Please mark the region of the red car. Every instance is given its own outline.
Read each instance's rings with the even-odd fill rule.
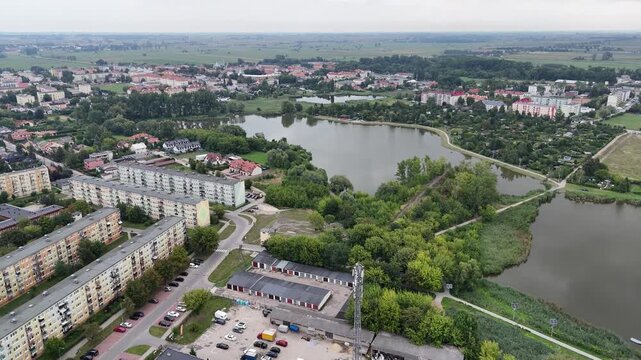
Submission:
[[[118,326],[113,329],[114,332],[124,333],[126,332],[126,328],[125,328],[121,326]]]
[[[260,333],[258,333],[257,338],[257,339],[262,340],[262,332]]]
[[[281,339],[277,341],[276,340],[276,345],[284,347],[287,347],[288,343],[286,340],[282,339]]]

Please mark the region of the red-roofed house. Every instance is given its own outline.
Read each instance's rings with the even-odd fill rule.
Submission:
[[[130,140],[137,141],[146,140],[148,144],[152,145],[157,143],[161,141],[157,138],[149,134],[145,133],[139,133],[133,135],[129,137]]]
[[[239,174],[245,176],[254,176],[262,174],[262,168],[258,165],[250,161],[242,160],[243,159],[238,159],[232,161],[229,166],[230,173],[234,173]]]
[[[11,138],[16,141],[21,141],[30,139],[32,137],[32,133],[30,131],[23,129],[17,129],[11,134]]]
[[[89,158],[84,160],[84,170],[88,171],[93,170],[103,165],[104,165],[104,160],[101,158]]]
[[[222,154],[218,153],[209,153],[204,157],[204,162],[209,164],[216,165],[221,165],[226,163],[225,159]]]

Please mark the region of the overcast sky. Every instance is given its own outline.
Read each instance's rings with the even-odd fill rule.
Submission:
[[[109,0],[105,1],[87,0],[2,0],[0,4],[0,32],[367,32],[508,31],[554,31],[641,30],[641,0],[437,0],[170,0]]]

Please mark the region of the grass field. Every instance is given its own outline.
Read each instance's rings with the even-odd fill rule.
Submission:
[[[125,351],[125,352],[130,354],[142,356],[150,347],[149,345],[138,345],[131,347]]]
[[[287,96],[281,96],[276,98],[261,97],[257,97],[251,100],[239,101],[237,102],[244,104],[244,114],[270,115],[277,115],[281,113],[281,107],[283,102],[288,101],[293,101]]]
[[[606,200],[611,200],[611,202],[617,201],[626,202],[641,202],[641,192],[638,191],[639,187],[633,187],[633,191],[626,193],[621,193],[613,191],[600,189],[591,187],[568,183],[565,188],[566,194],[578,196],[577,200],[581,200],[585,197],[585,201],[596,200],[595,202],[609,202]]]
[[[118,94],[122,94],[126,93],[124,89],[129,86],[126,84],[118,83],[116,84],[106,84],[97,86],[99,89],[112,92]]]
[[[228,299],[216,296],[211,296],[209,300],[197,311],[192,311],[183,322],[184,328],[184,332],[182,336],[179,336],[177,332],[178,327],[174,327],[174,337],[173,341],[179,344],[183,345],[192,343],[206,331],[212,325],[212,321],[215,311],[230,307],[233,303],[230,299]]]
[[[250,153],[242,155],[243,158],[259,164],[263,165],[267,164],[267,156],[266,152],[261,152],[255,151]]]
[[[228,253],[228,254],[218,267],[211,273],[208,279],[218,287],[223,287],[235,272],[244,270],[251,265],[251,257],[249,256],[249,252],[238,250],[240,249],[234,249]]]
[[[219,233],[219,237],[222,241],[223,240],[227,238],[235,231],[236,227],[236,225],[232,222],[230,222],[230,223],[223,231]]]
[[[615,148],[602,160],[614,174],[629,178],[633,180],[641,181],[641,135],[628,135],[619,139]],[[641,117],[639,117],[640,125],[641,123]]]
[[[166,328],[154,325],[152,325],[149,329],[150,336],[151,335],[155,337],[160,338],[161,338],[168,329]]]
[[[641,115],[629,113],[626,113],[620,116],[612,117],[604,122],[610,125],[622,126],[627,129],[634,130],[641,130]]]
[[[640,359],[641,352],[634,352],[625,341],[610,331],[593,326],[581,320],[567,314],[557,307],[526,295],[509,288],[498,285],[489,281],[483,281],[474,291],[459,294],[460,298],[491,311],[509,318],[515,317],[515,321],[545,333],[550,333],[549,320],[553,318],[559,320],[554,332],[554,337],[605,359]],[[511,303],[518,303],[519,307],[514,314]],[[497,335],[493,332],[492,337]]]
[[[263,214],[255,215],[256,221],[254,225],[246,235],[246,242],[253,244],[260,244],[260,230],[266,227],[273,225],[278,219],[282,219],[300,221],[306,221],[311,211],[306,209],[291,209],[293,210],[282,211],[276,214],[270,215]]]

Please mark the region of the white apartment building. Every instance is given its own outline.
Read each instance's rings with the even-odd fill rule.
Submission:
[[[0,258],[0,306],[26,292],[38,284],[54,275],[56,263],[60,261],[66,263],[75,263],[78,259],[78,248],[81,240],[98,241],[108,244],[118,239],[121,235],[120,216],[118,209],[104,208],[88,215],[39,239],[30,242],[24,246]]]
[[[71,193],[74,198],[105,207],[115,207],[120,203],[140,207],[149,216],[153,219],[159,219],[169,216],[177,216],[185,218],[187,227],[210,226],[210,217],[208,201],[199,197],[194,197],[155,191],[139,186],[123,184],[89,176],[77,176],[70,179]]]
[[[617,107],[619,105],[625,102],[630,99],[631,91],[629,90],[618,90],[613,93],[610,94],[607,98],[607,106]]]
[[[99,311],[121,294],[128,282],[141,276],[145,270],[151,268],[155,260],[168,257],[173,248],[184,243],[185,231],[184,219],[176,217],[168,217],[161,220],[135,238],[104,255],[92,263],[10,313],[0,318],[0,359],[15,360],[30,360],[43,353],[45,341],[50,338],[62,338],[70,331],[85,322],[90,316]]]
[[[51,185],[47,167],[43,165],[39,167],[6,173],[0,175],[0,192],[5,191],[9,196],[18,197],[28,196],[33,192],[39,193],[46,189],[51,191]]]
[[[65,95],[64,91],[57,90],[57,89],[52,87],[46,86],[40,86],[36,89],[38,90],[37,95],[38,102],[41,103],[43,102],[46,95],[48,95],[51,97],[51,101],[57,101],[65,99]]]
[[[28,104],[32,104],[35,103],[35,97],[31,95],[27,94],[17,94],[16,96],[16,100],[18,105],[24,106]]]
[[[137,185],[145,187],[151,190],[173,193],[182,194],[206,199],[214,203],[221,203],[230,206],[237,207],[242,206],[245,202],[245,186],[244,181],[222,178],[201,174],[191,174],[154,166],[141,164],[133,162],[123,162],[118,164],[118,169],[120,182],[124,184]]]

